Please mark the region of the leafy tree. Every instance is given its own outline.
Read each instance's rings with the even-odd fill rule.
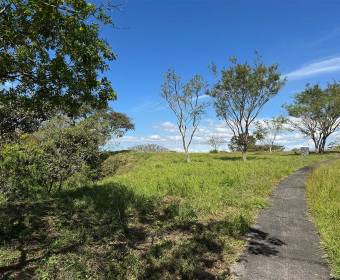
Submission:
[[[333,83],[328,85],[325,89],[321,89],[319,85],[307,85],[306,89],[296,95],[293,104],[285,106],[289,115],[293,118],[288,121],[292,127],[313,140],[316,152],[323,153],[325,149],[326,142],[329,136],[339,128],[340,124],[340,83]]]
[[[256,137],[252,135],[247,135],[247,137],[244,135],[242,134],[237,136],[235,135],[232,137],[228,146],[231,151],[244,151],[245,147],[243,146],[247,146],[247,150],[249,150],[255,147],[256,141]]]
[[[261,121],[263,122],[258,121],[255,123],[256,129],[256,133],[261,135],[262,140],[261,141],[265,144],[263,145],[268,146],[270,154],[272,152],[272,148],[275,144],[278,135],[285,129],[286,119],[282,117],[277,117],[272,119]]]
[[[99,24],[112,24],[111,18],[104,12],[108,9],[97,7],[86,0],[51,0],[47,1],[35,0],[1,0],[0,8],[0,115],[7,115],[6,124],[1,126],[2,138],[6,134],[10,139],[17,129],[27,132],[35,130],[37,125],[54,115],[62,113],[71,117],[77,117],[99,109],[106,109],[110,100],[115,100],[116,96],[110,82],[103,74],[108,68],[107,61],[115,60],[115,56],[106,42],[99,35]],[[8,108],[13,108],[10,112]]]
[[[206,142],[212,147],[212,151],[214,152],[218,152],[219,148],[226,142],[222,137],[216,136],[212,135],[214,136],[209,137],[208,141]]]
[[[174,71],[170,70],[165,74],[164,82],[161,91],[161,95],[167,103],[172,112],[174,113],[177,121],[177,125],[181,136],[183,148],[186,156],[186,161],[190,163],[189,149],[194,136],[197,131],[201,118],[205,111],[207,104],[199,101],[200,97],[206,89],[206,84],[201,76],[196,75],[187,83],[183,85],[179,76]]]
[[[249,129],[251,125],[256,119],[265,104],[274,96],[275,96],[284,84],[286,80],[282,80],[276,64],[268,66],[264,65],[257,57],[253,66],[247,63],[241,64],[237,62],[236,58],[230,59],[232,66],[228,69],[222,69],[221,74],[221,78],[209,93],[213,98],[217,116],[225,121],[227,125],[232,131],[234,135],[234,139],[239,139],[236,141],[241,141],[243,160],[246,160],[249,142]]]

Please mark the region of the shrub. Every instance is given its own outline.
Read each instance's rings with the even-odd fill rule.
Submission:
[[[7,196],[24,197],[31,195],[31,189],[35,195],[37,190],[49,193],[56,190],[60,190],[64,187],[80,186],[89,181],[93,174],[100,165],[101,161],[101,153],[100,148],[113,133],[119,136],[132,127],[128,119],[124,119],[122,114],[114,113],[110,113],[104,114],[100,113],[75,124],[68,118],[63,116],[59,116],[51,120],[47,123],[38,131],[30,135],[22,136],[19,144],[9,144],[5,146],[0,155],[0,181],[3,188],[2,192]]]
[[[0,177],[1,193],[7,197],[16,199],[29,196],[31,191],[36,192],[41,183],[41,179],[43,163],[43,151],[36,145],[26,144],[22,145],[16,144],[10,144],[3,147],[0,156]]]
[[[112,176],[112,175],[116,174],[120,167],[124,166],[127,164],[128,160],[126,157],[119,155],[115,155],[108,157],[102,164],[100,173],[102,177]]]

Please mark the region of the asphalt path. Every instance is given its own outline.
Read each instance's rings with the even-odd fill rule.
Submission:
[[[308,212],[305,195],[305,185],[308,175],[316,165],[300,169],[279,183],[269,200],[270,206],[259,213],[256,224],[247,235],[248,243],[248,247],[240,257],[237,263],[232,269],[232,274],[234,279],[249,280],[330,280],[330,271],[326,261],[324,253],[321,248],[319,238],[314,225]]]

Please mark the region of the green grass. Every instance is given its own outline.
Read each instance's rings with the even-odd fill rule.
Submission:
[[[312,155],[305,157],[285,153],[273,154],[250,154],[248,162],[242,162],[239,154],[192,154],[192,164],[185,163],[183,155],[178,153],[149,154],[127,153],[127,164],[118,170],[115,176],[109,177],[92,186],[66,190],[45,200],[16,203],[0,202],[0,274],[7,279],[185,279],[227,279],[229,267],[245,244],[243,236],[253,222],[258,211],[267,205],[266,199],[279,180],[301,167],[334,156],[332,155]]]
[[[334,277],[340,279],[340,160],[338,160],[330,165],[323,166],[315,170],[309,178],[307,188],[307,195],[309,207],[320,235],[322,244],[326,252]]]

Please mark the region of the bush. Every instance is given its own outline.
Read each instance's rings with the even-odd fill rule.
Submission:
[[[26,197],[37,193],[37,190],[47,193],[58,190],[60,190],[64,187],[80,186],[88,182],[96,172],[100,165],[102,159],[100,148],[113,133],[119,136],[131,125],[128,120],[124,123],[123,115],[116,113],[110,114],[99,114],[84,120],[75,124],[69,118],[62,116],[58,116],[47,123],[38,131],[30,135],[23,135],[19,144],[9,144],[4,147],[0,154],[0,182],[3,187],[2,192],[7,196],[22,197]]]
[[[9,197],[13,199],[18,199],[29,196],[31,192],[36,192],[42,182],[41,178],[43,163],[43,151],[37,145],[23,144],[25,145],[11,144],[3,147],[0,156],[0,178],[1,192],[5,197]]]
[[[270,145],[264,144],[266,145],[255,145],[250,148],[249,151],[255,151],[253,152],[260,151],[270,151]],[[276,151],[284,151],[285,147],[280,145],[273,145],[272,144],[271,149],[273,152]]]
[[[120,167],[124,166],[127,164],[128,160],[126,157],[119,155],[115,155],[108,157],[102,164],[100,173],[102,177],[112,176],[112,175],[116,174]]]

